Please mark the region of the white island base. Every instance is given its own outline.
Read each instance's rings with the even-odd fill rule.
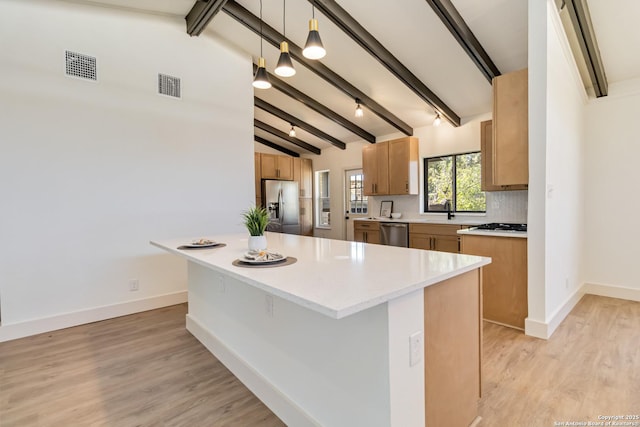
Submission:
[[[283,421],[289,426],[467,426],[475,422],[480,389],[481,296],[480,287],[480,267],[490,262],[486,258],[456,255],[294,236],[269,238],[271,247],[278,240],[282,253],[293,253],[293,246],[301,245],[295,254],[299,262],[289,266],[260,269],[234,267],[230,263],[242,254],[247,245],[228,243],[239,236],[226,236],[227,248],[178,252],[179,241],[153,244],[188,258],[189,313],[186,328]],[[380,303],[381,289],[369,275],[381,267],[374,260],[383,253],[387,260],[386,270],[399,268],[398,280],[415,280],[400,272],[409,265],[395,265],[394,260],[408,259],[425,279],[423,283],[406,283],[385,288],[384,293],[395,295]],[[335,265],[343,250],[358,249],[358,261],[346,266],[351,272],[343,275],[347,281],[337,288],[328,264],[306,252],[302,246],[315,246],[320,240]],[[355,299],[345,305],[329,294],[339,289]],[[321,280],[320,271],[326,271],[325,281]],[[296,277],[299,285],[289,282]],[[353,282],[358,276],[363,282]]]

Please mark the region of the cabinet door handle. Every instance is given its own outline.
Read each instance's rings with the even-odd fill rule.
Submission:
[[[409,185],[407,181],[406,183],[406,187],[405,188],[408,193],[409,187]]]

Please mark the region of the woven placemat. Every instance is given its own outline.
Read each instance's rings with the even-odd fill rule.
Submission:
[[[255,268],[268,268],[279,267],[293,264],[297,262],[297,258],[289,256],[284,261],[265,264],[253,264],[244,262],[239,259],[234,260],[231,264],[238,267]]]
[[[177,249],[182,250],[195,250],[214,249],[221,248],[226,246],[226,244],[224,243],[218,243],[218,244],[210,246],[195,247],[193,246],[181,246],[177,247]]]

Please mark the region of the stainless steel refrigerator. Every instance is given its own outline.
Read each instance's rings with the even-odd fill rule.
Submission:
[[[300,234],[301,229],[299,219],[299,196],[298,183],[291,181],[269,180],[263,180],[262,187],[262,195],[265,206],[270,215],[270,223],[267,228],[268,231],[278,232],[292,234]]]

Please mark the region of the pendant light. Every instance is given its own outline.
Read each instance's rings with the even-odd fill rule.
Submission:
[[[285,77],[289,77],[295,75],[296,71],[293,66],[291,58],[289,52],[288,43],[283,40],[280,45],[280,49],[281,53],[275,69],[275,73],[280,76]],[[283,35],[286,40],[286,0],[283,0]]]
[[[357,98],[356,97],[356,102],[355,117],[359,118],[363,117],[364,113],[364,112],[360,104],[360,100]]]
[[[442,120],[441,121],[441,117],[439,113],[440,112],[436,112],[436,116],[433,122],[433,126],[438,126],[440,125]]]
[[[262,13],[262,0],[260,0],[260,56],[258,62],[258,67],[254,78],[253,85],[255,88],[262,89],[268,89],[272,86],[269,80],[267,71],[266,70],[266,61],[263,55],[263,48]]]
[[[289,132],[289,136],[292,137],[296,137],[296,132],[294,128],[294,126],[295,125],[291,124],[291,128]]]
[[[326,51],[323,46],[318,30],[318,22],[315,18],[315,9],[312,3],[312,18],[309,22],[309,32],[303,52],[303,56],[309,59],[313,59],[315,60],[323,58],[326,54]]]

